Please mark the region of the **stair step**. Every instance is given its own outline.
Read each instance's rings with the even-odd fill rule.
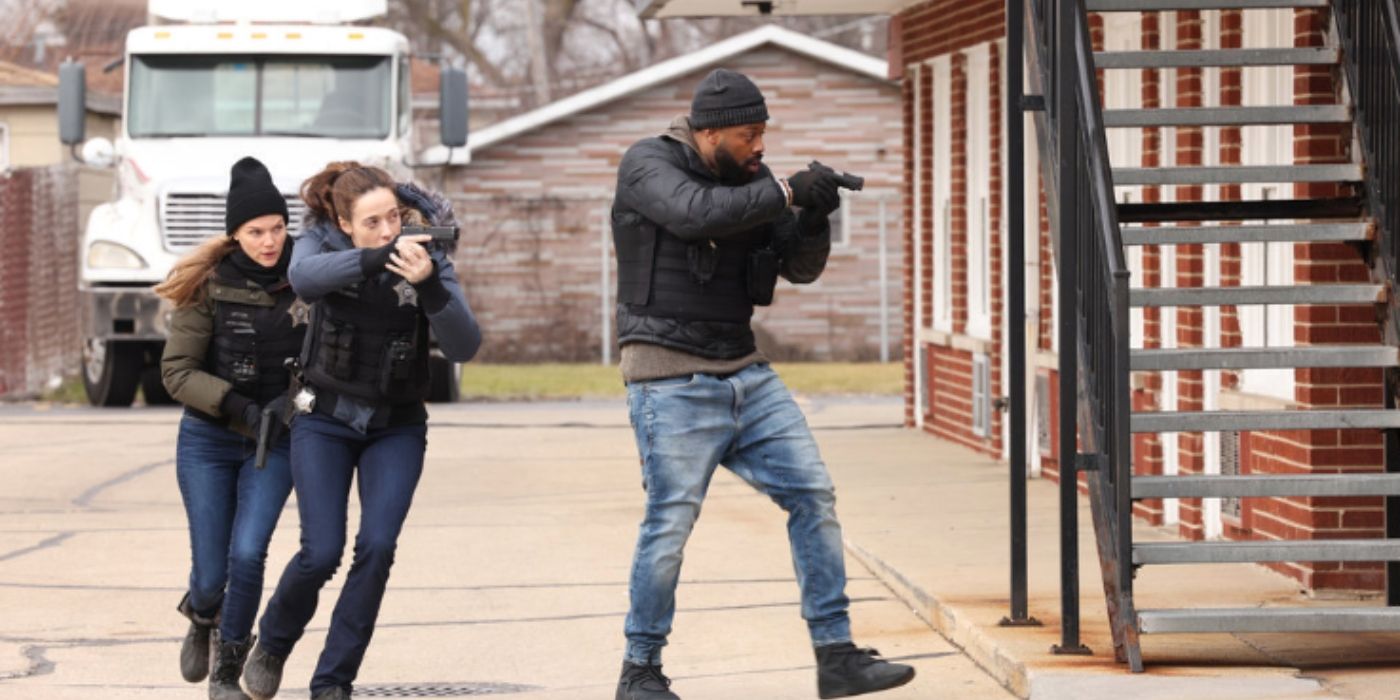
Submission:
[[[1359,163],[1338,164],[1243,166],[1198,166],[1155,168],[1114,168],[1112,172],[1113,184],[1117,186],[1156,185],[1200,185],[1218,183],[1277,183],[1300,182],[1340,182],[1361,180],[1363,172]]]
[[[1223,411],[1183,412],[1135,412],[1131,418],[1131,431],[1139,433],[1239,431],[1271,430],[1372,429],[1400,428],[1400,411],[1373,409],[1350,409],[1346,410]]]
[[[1139,543],[1133,547],[1133,560],[1135,564],[1151,565],[1166,564],[1348,561],[1400,561],[1400,540],[1376,539],[1332,540],[1284,540]]]
[[[1325,497],[1360,496],[1400,496],[1400,474],[1316,474],[1312,475],[1180,476],[1134,476],[1131,481],[1132,498],[1136,499],[1153,498],[1200,498],[1281,497],[1302,496]]]
[[[1114,128],[1191,126],[1274,125],[1299,124],[1344,123],[1351,122],[1351,110],[1346,105],[1313,105],[1303,106],[1282,105],[1247,107],[1159,109],[1124,109],[1104,110],[1105,127]]]
[[[1156,307],[1262,305],[1368,304],[1382,302],[1385,297],[1385,286],[1376,284],[1329,284],[1323,285],[1212,287],[1186,288],[1143,288],[1130,290],[1130,306],[1137,308]]]
[[[1332,367],[1389,367],[1400,366],[1400,348],[1379,345],[1363,346],[1315,346],[1264,348],[1256,347],[1234,348],[1200,348],[1132,350],[1130,363],[1132,371],[1161,371],[1184,370],[1305,368]]]
[[[1371,240],[1375,234],[1372,226],[1365,222],[1344,223],[1191,227],[1149,227],[1125,226],[1121,228],[1124,245],[1177,245],[1234,242],[1289,242],[1306,241],[1310,242],[1327,241],[1338,242]]]
[[[1296,65],[1334,65],[1338,63],[1340,54],[1335,47],[1310,47],[1306,48],[1267,48],[1165,51],[1116,51],[1094,52],[1095,69],[1127,69],[1197,67],[1289,66]]]
[[[1272,632],[1295,633],[1320,632],[1400,632],[1400,608],[1374,606],[1370,607],[1268,608],[1159,609],[1138,611],[1138,624],[1140,632],[1146,634],[1181,633],[1259,633]]]
[[[1208,221],[1236,222],[1258,220],[1339,219],[1359,219],[1363,213],[1363,205],[1359,197],[1352,196],[1340,198],[1310,199],[1135,203],[1122,203],[1117,206],[1120,223],[1180,222],[1185,221],[1199,222]]]

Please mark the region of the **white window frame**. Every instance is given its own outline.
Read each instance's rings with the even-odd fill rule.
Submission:
[[[992,136],[990,118],[990,43],[985,43],[965,51],[967,84],[966,95],[966,182],[965,217],[967,233],[967,336],[988,341],[992,338],[991,318],[992,312],[990,257],[992,242],[995,235],[991,228],[990,143]]]
[[[1243,345],[1255,347],[1289,347],[1294,345],[1295,306],[1242,306],[1238,309]],[[1289,285],[1293,283],[1294,243],[1249,243],[1241,245],[1241,285]],[[1293,163],[1293,136],[1291,127],[1246,126],[1242,130],[1242,160],[1245,165]],[[1252,106],[1292,104],[1294,100],[1293,71],[1286,67],[1243,68],[1243,103]],[[1245,48],[1292,45],[1293,15],[1289,10],[1261,10],[1245,14],[1242,42]],[[1241,390],[1290,401],[1295,400],[1296,375],[1293,369],[1245,370],[1241,373]],[[1288,198],[1292,196],[1287,185],[1244,184],[1243,192],[1245,199]]]
[[[922,224],[925,214],[922,203],[922,147],[920,126],[922,111],[922,64],[913,64],[906,67],[906,72],[914,82],[912,93],[914,102],[912,111],[913,119],[912,135],[913,139],[912,159],[914,164],[912,241],[911,260],[914,272],[913,296],[914,370],[915,425],[921,429],[925,423],[923,407],[926,403],[930,389],[925,380],[926,375],[922,311],[925,301],[922,291],[922,284],[925,273],[922,264],[922,249],[923,243]]]
[[[933,141],[932,148],[933,172],[932,213],[935,277],[933,287],[933,324],[935,329],[944,332],[951,332],[953,328],[953,297],[951,241],[951,181],[952,177],[951,156],[951,55],[945,54],[934,59],[931,63],[933,74]]]
[[[990,360],[989,356],[981,353],[973,354],[972,363],[972,384],[971,429],[973,434],[979,437],[985,438],[990,436],[991,428],[991,383]]]
[[[11,161],[10,156],[10,129],[8,123],[0,121],[0,172],[4,172],[9,170]]]

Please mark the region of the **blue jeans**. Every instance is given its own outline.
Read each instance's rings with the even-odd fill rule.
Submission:
[[[301,523],[301,547],[287,566],[260,622],[260,643],[268,652],[285,658],[289,655],[316,611],[320,590],[339,567],[346,542],[348,501],[352,478],[357,482],[361,514],[352,563],[332,615],[329,632],[310,686],[313,693],[333,687],[351,688],[370,642],[393,561],[397,542],[422,470],[426,443],[426,424],[373,429],[364,435],[335,418],[315,413],[299,416],[293,421],[291,447],[294,480]]]
[[[725,378],[705,374],[628,384],[628,406],[640,456],[647,500],[630,579],[630,609],[625,625],[627,640],[626,659],[635,664],[658,664],[675,614],[675,593],[686,542],[698,517],[714,470],[722,464],[788,512],[788,534],[802,601],[801,610],[815,646],[851,640],[842,535],[834,510],[834,487],[802,413],[775,372],[761,362]]]
[[[192,559],[189,587],[190,604],[194,611],[209,618],[221,610],[220,636],[227,641],[242,643],[248,640],[262,595],[264,568],[269,542],[292,486],[288,442],[285,438],[270,450],[264,469],[254,468],[256,442],[237,433],[187,413],[181,419],[177,441],[176,474],[189,525]]]

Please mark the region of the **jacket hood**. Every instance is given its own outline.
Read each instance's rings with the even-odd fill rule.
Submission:
[[[688,115],[677,115],[662,136],[687,145],[696,156],[701,155],[694,135],[694,131],[690,124],[690,119]]]

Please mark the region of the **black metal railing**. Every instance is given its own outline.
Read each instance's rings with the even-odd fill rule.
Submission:
[[[1392,286],[1400,272],[1400,201],[1396,201],[1400,186],[1400,3],[1395,0],[1332,0],[1331,4],[1343,50],[1343,66],[1347,74],[1354,111],[1353,117],[1365,160],[1366,209],[1378,226],[1372,277]],[[1390,345],[1400,345],[1400,300],[1394,292],[1390,296],[1384,338]],[[1387,472],[1400,472],[1400,431],[1386,431],[1385,467]],[[1386,537],[1400,539],[1400,497],[1386,498]],[[1392,606],[1400,605],[1400,562],[1387,562],[1387,603]],[[1396,410],[1400,393],[1400,372],[1389,370],[1386,378],[1385,407]]]
[[[1129,333],[1129,276],[1122,245],[1089,26],[1082,0],[1029,0],[1032,48],[1045,98],[1045,115],[1039,126],[1056,240],[1056,260],[1060,278],[1060,456],[1063,631],[1060,651],[1083,653],[1079,640],[1076,531],[1077,477],[1081,468],[1087,475],[1110,618],[1120,658],[1127,652],[1122,640],[1131,617],[1132,537]]]

